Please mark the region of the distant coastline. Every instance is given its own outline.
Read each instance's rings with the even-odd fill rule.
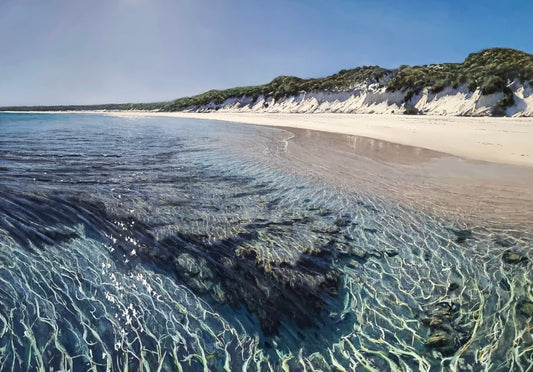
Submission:
[[[303,79],[292,76],[281,76],[264,85],[231,88],[223,90],[213,90],[191,97],[185,97],[167,102],[85,105],[21,106],[0,107],[1,111],[84,111],[89,110],[122,111],[191,112],[270,113],[310,113],[393,114],[455,116],[482,116],[533,117],[533,55],[521,51],[504,48],[493,48],[470,54],[462,63],[445,63],[420,66],[401,66],[396,69],[387,69],[377,66],[366,66],[340,71],[336,74],[323,78]]]

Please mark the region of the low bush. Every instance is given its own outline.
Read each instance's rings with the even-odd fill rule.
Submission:
[[[502,91],[505,87],[505,82],[502,77],[493,75],[486,78],[486,79],[481,85],[481,91],[483,95],[487,95]]]
[[[523,82],[533,79],[533,55],[512,49],[500,48],[493,48],[469,55],[463,63],[446,63],[438,65],[414,66],[401,66],[387,84],[387,88],[392,91],[413,89],[418,90],[425,88],[430,89],[434,92],[438,92],[448,86],[456,88],[465,83],[471,92],[481,87],[482,94],[489,94],[503,91],[506,83],[517,79]]]
[[[406,107],[406,108],[403,113],[405,115],[419,115],[420,113],[420,111],[414,107]]]
[[[514,97],[514,95],[512,91],[509,87],[504,87],[503,90],[504,95],[502,99],[495,104],[492,110],[492,115],[497,116],[504,116],[506,113],[507,108],[515,104]]]

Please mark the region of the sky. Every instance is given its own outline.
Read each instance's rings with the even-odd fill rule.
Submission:
[[[344,69],[367,65],[395,68],[402,64],[415,65],[446,62],[462,62],[468,54],[490,47],[509,47],[533,53],[531,26],[533,19],[533,1],[497,0],[441,1],[395,0],[137,0],[0,0],[0,106],[19,105],[84,104],[167,101],[209,90],[267,83],[278,75],[293,75],[305,78],[327,76]]]

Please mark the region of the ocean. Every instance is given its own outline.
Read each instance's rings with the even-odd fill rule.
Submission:
[[[305,170],[311,165],[286,155],[293,134],[287,130],[214,121],[155,117],[128,118],[93,114],[0,114],[0,119],[0,370],[267,371],[430,371],[451,370],[524,371],[533,369],[533,233],[528,226],[486,223],[443,213],[434,214],[409,203],[402,203],[368,189],[354,190]],[[387,188],[379,174],[373,174],[377,188]]]

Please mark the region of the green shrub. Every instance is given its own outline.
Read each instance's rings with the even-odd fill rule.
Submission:
[[[506,108],[501,105],[501,102],[497,102],[494,106],[491,112],[493,116],[499,116],[497,117],[505,116],[506,114]]]
[[[489,76],[485,81],[484,80],[481,86],[481,91],[483,95],[493,94],[494,93],[503,91],[505,87],[505,81],[500,76],[496,76],[492,75],[493,76]]]
[[[514,97],[514,95],[512,91],[509,87],[504,87],[503,90],[504,95],[502,99],[495,104],[492,110],[492,115],[497,116],[504,116],[506,113],[507,108],[515,104]]]
[[[445,79],[440,79],[436,81],[431,88],[431,91],[434,93],[438,93],[442,91],[446,86],[452,86],[455,88],[457,87],[454,82],[453,84],[451,78],[449,82]]]
[[[403,113],[405,115],[419,115],[420,113],[420,111],[414,107],[406,107],[406,108]]]
[[[467,84],[467,89],[468,87],[469,91],[473,92],[477,89],[478,85],[476,81],[469,81]]]
[[[406,92],[404,99],[405,104],[406,103],[417,93],[416,91],[412,89],[408,89]]]

